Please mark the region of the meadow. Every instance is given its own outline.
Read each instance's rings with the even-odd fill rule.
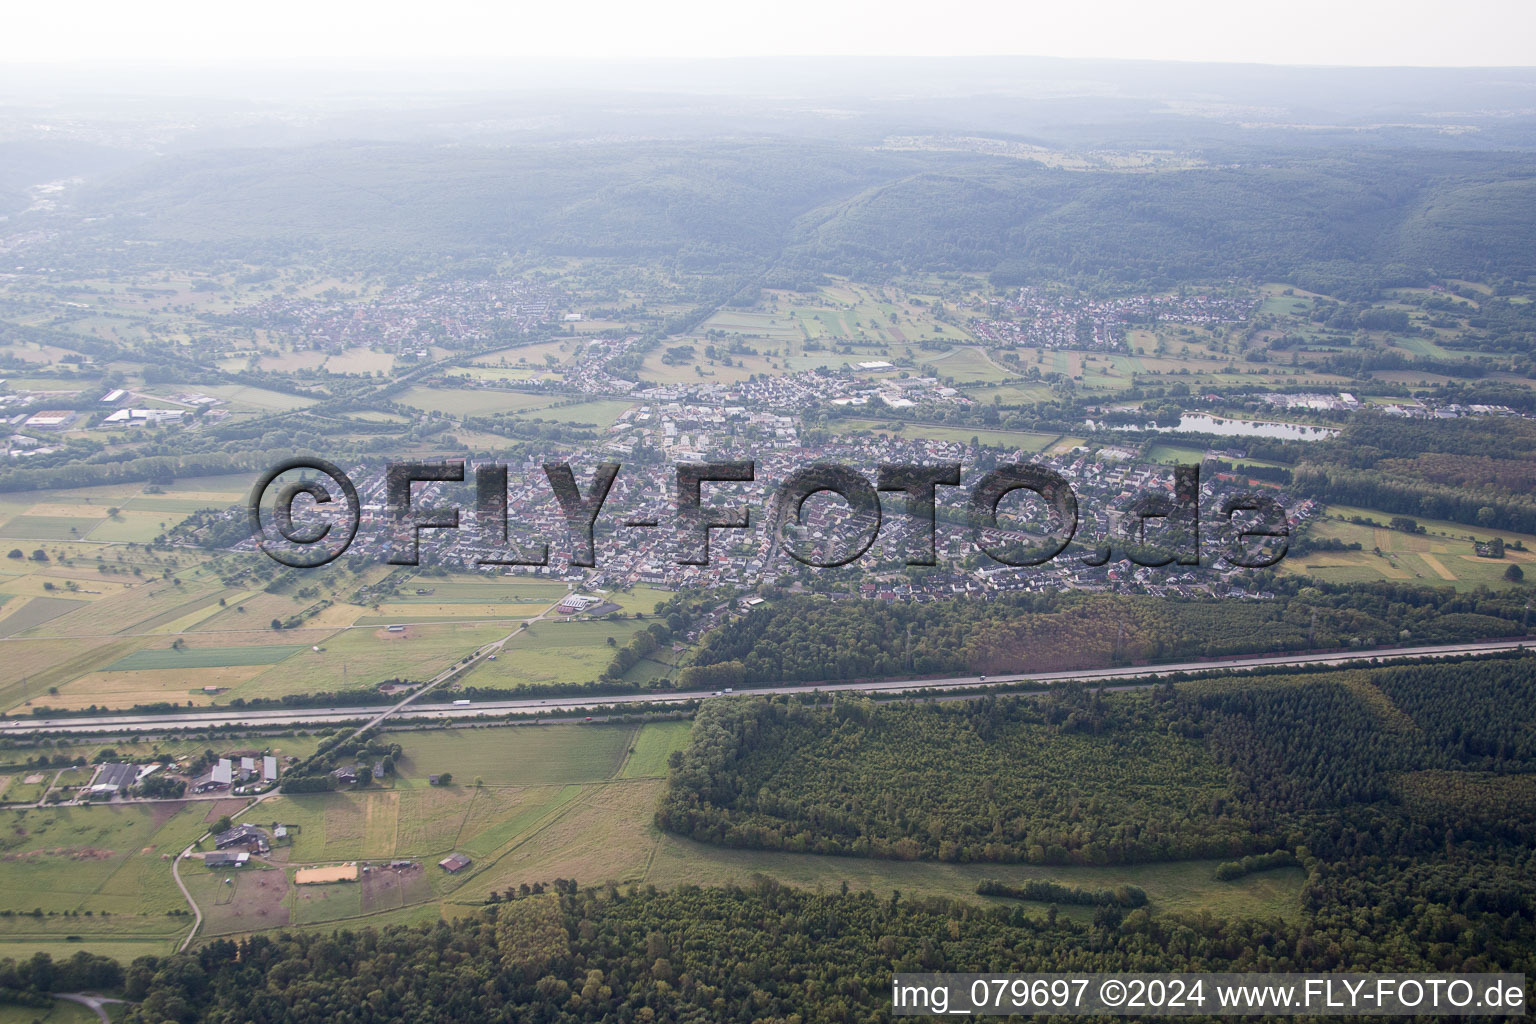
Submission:
[[[16,1005],[0,1005],[0,1024],[95,1024],[99,1017],[86,1006],[63,1000],[55,1000],[47,1009],[27,1007]],[[50,948],[49,952],[57,959],[67,959],[72,953],[68,948]]]
[[[39,703],[66,709],[120,707],[163,701],[203,705],[240,697],[273,697],[314,690],[366,686],[397,677],[428,679],[483,643],[506,635],[519,619],[535,618],[570,591],[563,583],[475,578],[424,578],[400,593],[372,610],[344,600],[359,583],[381,580],[388,569],[354,573],[329,570],[313,577],[319,596],[224,586],[230,561],[183,549],[169,552],[138,547],[135,541],[157,536],[195,510],[239,503],[251,483],[244,474],[180,480],[162,487],[125,485],[32,492],[0,498],[0,543],[6,543],[6,523],[15,524],[9,542],[22,556],[0,562],[0,640],[8,656],[0,661],[0,710],[25,709]],[[574,659],[564,664],[548,642],[530,636],[530,681],[600,673],[607,658],[590,637],[576,631]],[[651,611],[658,597],[644,590],[619,598],[626,610]],[[269,622],[309,612],[295,631],[273,631]],[[562,409],[573,416],[611,409],[590,402]],[[381,627],[398,622],[414,623],[405,634],[389,634]],[[28,557],[41,545],[46,561]],[[115,540],[96,539],[110,530]]]
[[[500,687],[595,682],[611,661],[616,647],[622,647],[634,633],[648,625],[643,619],[579,621],[543,621],[533,625],[510,642],[496,661],[483,660],[460,680],[467,686]]]
[[[556,396],[534,395],[504,390],[468,390],[417,386],[406,389],[397,396],[398,402],[429,412],[452,413],[458,415],[483,415],[544,409],[560,399]]]
[[[187,907],[171,879],[169,860],[206,829],[206,803],[169,803],[128,806],[64,806],[25,810],[0,810],[0,846],[7,883],[0,891],[0,909],[12,915],[0,917],[0,956],[24,950],[29,956],[38,941],[64,941],[69,934],[85,939],[74,948],[134,948],[141,952],[168,952],[191,922],[170,912]]]
[[[300,645],[267,645],[224,648],[172,648],[139,650],[106,666],[102,671],[162,671],[276,664],[304,648]]]
[[[636,726],[596,723],[577,725],[552,725],[409,731],[400,738],[406,752],[396,764],[400,787],[425,786],[428,775],[450,770],[459,785],[471,784],[478,777],[487,785],[547,785],[604,781],[614,775],[624,760],[637,730]]]
[[[1520,565],[1527,576],[1536,571],[1536,536],[1500,531],[1435,520],[1416,520],[1427,532],[1414,535],[1384,527],[1393,516],[1388,512],[1344,506],[1329,506],[1311,528],[1312,537],[1362,545],[1360,551],[1316,551],[1288,558],[1279,566],[1283,572],[1308,575],[1331,582],[1355,582],[1375,580],[1411,580],[1425,586],[1452,586],[1459,590],[1471,590],[1481,586],[1496,589],[1514,586],[1503,577],[1510,564]],[[1482,558],[1474,554],[1474,540],[1487,541],[1497,535],[1506,542],[1504,559]],[[1353,518],[1367,519],[1383,525],[1374,527],[1348,522]],[[1518,539],[1528,550],[1518,551],[1507,546]]]

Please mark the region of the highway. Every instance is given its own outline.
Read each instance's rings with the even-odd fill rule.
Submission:
[[[583,697],[558,697],[476,702],[471,707],[449,703],[412,703],[425,687],[408,700],[392,704],[347,707],[284,709],[199,710],[173,714],[19,718],[0,720],[0,734],[46,731],[113,734],[242,725],[263,728],[364,721],[377,725],[387,719],[402,721],[492,718],[542,712],[584,714],[641,703],[680,704],[712,697],[713,691],[646,693]],[[902,679],[867,682],[777,685],[741,691],[758,694],[859,692],[877,694],[896,694],[925,690],[960,689],[1035,683],[1044,685],[1072,681],[1102,684],[1107,689],[1129,689],[1153,685],[1158,678],[1175,673],[1323,665],[1341,666],[1377,659],[1431,659],[1460,657],[1536,648],[1536,639],[1524,638],[1428,646],[1234,658],[1100,669],[932,679]],[[500,641],[477,650],[477,658],[500,649]]]

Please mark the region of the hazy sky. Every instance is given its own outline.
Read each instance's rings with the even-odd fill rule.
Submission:
[[[1536,65],[1536,0],[1113,0],[757,0],[505,0],[496,4],[457,0],[269,0],[256,4],[221,4],[200,0],[78,0],[68,4],[18,3],[9,5],[0,37],[0,62],[177,61],[196,63],[294,58],[631,57],[814,55],[1025,55],[1322,64],[1405,65]]]

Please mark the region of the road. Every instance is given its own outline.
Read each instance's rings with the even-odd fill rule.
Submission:
[[[185,950],[199,930],[202,923],[203,916],[199,907],[181,878],[179,872],[179,866],[182,861],[189,858],[195,849],[195,844],[191,844],[173,859],[171,868],[173,880],[191,908],[195,916],[194,924],[177,949],[177,953]]]
[[[110,1024],[110,1018],[105,1008],[106,1004],[126,1004],[129,1000],[86,993],[55,993],[53,998],[69,1001],[85,1006],[94,1012],[103,1024]]]
[[[363,720],[376,725],[388,718],[411,721],[495,717],[542,712],[580,713],[641,703],[685,703],[711,697],[713,691],[699,691],[476,702],[473,706],[416,703],[425,688],[406,700],[391,705],[296,709],[201,710],[174,714],[12,719],[0,722],[0,736],[7,732],[59,731],[111,734],[234,725],[273,728]],[[1108,685],[1116,681],[1154,680],[1173,673],[1322,665],[1343,665],[1376,659],[1436,659],[1536,648],[1536,639],[1525,638],[1440,645],[1223,659],[1089,670],[930,679],[903,679],[852,683],[786,684],[750,689],[755,694],[799,693],[808,691],[895,694],[914,691],[1076,681]],[[508,637],[477,650],[477,659],[498,650]],[[436,677],[435,686],[452,672]]]

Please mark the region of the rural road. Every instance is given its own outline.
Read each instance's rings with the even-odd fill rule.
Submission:
[[[172,860],[172,878],[194,913],[195,917],[193,927],[178,947],[177,952],[184,951],[188,946],[199,930],[202,922],[202,915],[200,909],[182,880],[179,873],[179,866],[182,860],[188,858],[193,851],[194,846],[190,845]]]
[[[69,1001],[85,1006],[95,1012],[103,1024],[110,1024],[110,1019],[104,1004],[119,1004],[129,1002],[122,999],[85,993],[55,993],[53,998]]]
[[[560,697],[476,702],[473,706],[413,703],[423,690],[410,699],[390,705],[296,709],[252,709],[145,715],[126,714],[51,718],[19,718],[0,721],[0,736],[7,732],[59,731],[111,734],[234,725],[272,728],[365,720],[375,725],[387,718],[412,721],[496,717],[542,712],[578,713],[633,704],[685,703],[711,697],[712,691],[626,694],[584,697]],[[1076,681],[1109,684],[1120,681],[1156,679],[1174,673],[1322,665],[1345,665],[1377,659],[1436,659],[1536,648],[1536,639],[1522,638],[1427,646],[1221,659],[1098,669],[932,679],[902,679],[865,682],[775,685],[742,691],[759,694],[858,692],[892,694],[919,690]],[[479,649],[476,657],[488,655],[501,641]],[[436,677],[439,683],[452,672]]]

